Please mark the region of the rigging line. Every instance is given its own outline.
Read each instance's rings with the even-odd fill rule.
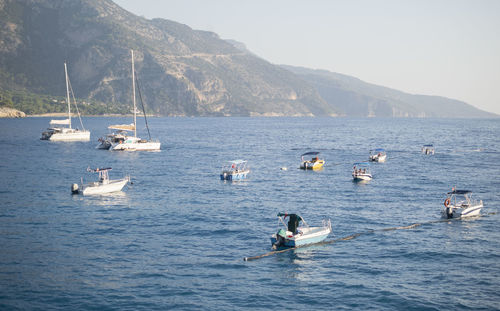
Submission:
[[[146,115],[144,104],[142,99],[142,95],[141,94],[139,81],[137,77],[137,72],[135,72],[135,78],[137,86],[137,91],[138,89],[139,96],[141,103],[142,108],[145,120],[146,127],[148,132],[149,139],[151,142],[151,137],[149,128]]]
[[[68,83],[70,91],[71,94],[76,108],[80,123],[83,130],[84,131],[85,131],[79,110],[77,104],[74,94],[69,77],[68,78]]]

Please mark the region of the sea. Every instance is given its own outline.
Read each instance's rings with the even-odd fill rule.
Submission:
[[[148,119],[152,138],[161,140],[160,152],[114,152],[95,149],[99,137],[107,134],[107,125],[132,122],[131,118],[83,117],[84,126],[91,130],[91,142],[53,142],[40,140],[41,132],[48,127],[50,118],[0,119],[0,310],[500,310],[500,119],[312,118],[199,118],[169,117]],[[331,219],[332,231],[325,243],[272,254],[270,236],[278,230],[278,212],[298,213],[312,226],[320,225],[324,219]],[[110,179],[131,175],[132,183],[119,193],[97,196],[71,195],[71,184],[95,180],[96,176],[85,170],[89,168],[111,167]],[[473,191],[473,197],[484,201],[481,216],[462,220],[441,219],[443,202],[452,187]],[[373,179],[367,183],[354,183],[351,176],[354,162],[367,161],[370,149],[386,148],[387,162],[371,164]],[[247,160],[251,170],[246,181],[222,182],[219,176],[223,163],[236,159]],[[298,170],[302,153],[318,150],[327,163],[321,171]],[[435,144],[435,155],[423,155],[420,148],[425,144]],[[148,138],[144,122],[140,120],[138,137]],[[243,259],[263,255],[253,261]]]

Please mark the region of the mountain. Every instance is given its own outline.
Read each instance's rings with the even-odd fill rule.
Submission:
[[[307,82],[315,87],[323,99],[334,109],[342,115],[360,117],[448,117],[471,118],[499,117],[494,114],[480,110],[461,101],[438,96],[416,95],[406,93],[393,89],[364,82],[357,78],[333,72],[283,65],[284,69],[291,71]]]
[[[248,50],[243,43],[232,40],[222,40],[213,32],[194,30],[185,25],[164,19],[146,19],[128,12],[109,0],[0,0],[0,105],[25,111],[29,114],[64,111],[65,84],[63,63],[67,61],[72,88],[82,104],[81,109],[87,114],[120,113],[127,114],[131,112],[131,82],[130,49],[135,51],[135,66],[140,82],[140,91],[148,113],[175,116],[334,116],[338,115],[366,117],[488,117],[495,116],[459,101],[435,96],[413,95],[364,82],[356,78],[326,71],[271,64]]]
[[[67,61],[73,89],[77,97],[121,107],[124,114],[131,111],[131,88],[130,49],[134,49],[136,70],[140,79],[141,93],[149,112],[161,115],[214,116],[295,115],[299,116],[336,115],[336,111],[321,98],[316,90],[295,75],[248,52],[243,52],[211,32],[193,30],[185,25],[162,19],[149,20],[130,13],[109,0],[0,0],[0,90],[18,91],[59,96],[65,96],[63,62]]]

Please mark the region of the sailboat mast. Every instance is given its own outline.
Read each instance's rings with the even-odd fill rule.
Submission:
[[[134,59],[134,55],[133,50],[131,50],[132,66],[132,83],[133,101],[133,106],[134,112],[133,110],[134,116],[134,137],[137,137],[136,130],[136,103],[135,84],[135,76]]]
[[[69,128],[71,128],[71,117],[70,104],[69,87],[68,79],[67,66],[65,61],[64,65],[65,73],[66,84],[67,96],[68,112]]]

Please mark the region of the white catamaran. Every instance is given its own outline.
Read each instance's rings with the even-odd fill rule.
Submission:
[[[158,140],[151,140],[147,119],[143,104],[143,110],[147,131],[148,129],[149,140],[143,139],[137,137],[137,118],[136,95],[134,56],[133,50],[131,50],[132,68],[132,90],[134,121],[134,123],[129,125],[112,125],[107,128],[118,130],[119,132],[108,135],[105,139],[100,138],[100,145],[97,146],[98,149],[110,149],[114,151],[159,151],[161,144]],[[133,131],[134,135],[129,137],[125,131]],[[142,104],[142,95],[140,99]],[[139,96],[140,94],[140,88],[139,90]]]
[[[84,128],[72,90],[67,71],[67,66],[65,62],[64,64],[67,96],[68,114],[68,119],[58,120],[50,120],[50,126],[52,126],[42,133],[41,140],[60,141],[90,141],[90,132]],[[70,88],[73,95],[73,99],[76,107],[82,130],[78,129],[73,129],[71,122],[71,115]],[[62,125],[67,125],[67,127],[63,127]]]

